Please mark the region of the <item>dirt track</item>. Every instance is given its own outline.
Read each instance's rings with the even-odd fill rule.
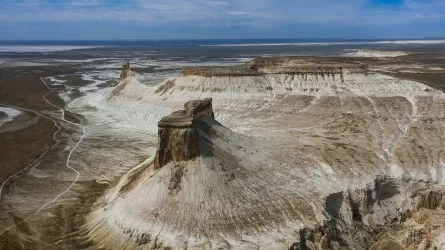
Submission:
[[[10,132],[0,133],[0,152],[3,152],[0,156],[0,180],[1,182],[9,176],[30,164],[54,143],[53,134],[57,129],[53,122],[30,112],[26,112],[27,119],[22,119],[25,121],[17,121],[23,123],[28,123],[28,125],[24,125],[22,129]],[[54,108],[50,106],[41,98],[48,90],[40,82],[39,74],[26,74],[14,76],[8,76],[3,72],[0,71],[0,84],[1,94],[0,105],[10,105],[32,110],[39,112],[44,109],[49,110]],[[63,101],[55,95],[47,97],[57,103],[63,104]],[[19,124],[10,124],[16,126]]]

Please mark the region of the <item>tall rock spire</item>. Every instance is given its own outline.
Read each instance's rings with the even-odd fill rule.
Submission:
[[[134,72],[132,71],[130,67],[130,63],[128,62],[123,65],[122,70],[120,74],[120,81],[122,81],[126,79],[127,77],[131,76],[135,76]]]

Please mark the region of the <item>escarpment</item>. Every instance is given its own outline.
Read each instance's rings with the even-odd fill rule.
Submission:
[[[273,58],[257,59],[246,64],[230,67],[202,67],[184,68],[182,75],[169,78],[155,86],[146,86],[133,77],[128,77],[112,90],[103,104],[104,110],[109,110],[111,116],[119,116],[126,120],[137,121],[128,125],[133,129],[152,134],[157,134],[157,121],[174,110],[188,100],[212,97],[216,109],[217,119],[225,124],[239,132],[236,115],[247,115],[254,118],[279,116],[277,121],[286,116],[286,113],[274,112],[270,110],[290,109],[291,113],[297,110],[305,110],[314,104],[321,103],[334,95],[339,100],[349,96],[395,96],[422,95],[428,91],[434,92],[425,85],[373,72],[367,68],[370,61],[341,58],[287,57],[283,58]],[[371,105],[366,99],[365,107]],[[311,120],[304,117],[301,121]],[[262,110],[262,106],[271,108]],[[262,122],[254,123],[263,126]],[[291,105],[294,101],[298,105]],[[287,107],[278,107],[280,104]],[[380,104],[380,99],[375,103]],[[358,107],[351,104],[353,108]]]
[[[439,207],[445,195],[445,191],[443,190],[427,190],[427,191],[422,194],[421,194],[419,203],[418,204],[418,208],[435,209]]]
[[[110,191],[89,219],[90,236],[100,245],[116,249],[190,248],[207,249],[287,249],[337,249],[341,248],[366,249],[391,244],[395,247],[425,244],[424,238],[431,238],[431,246],[445,247],[445,225],[441,219],[445,202],[443,196],[445,151],[444,120],[445,95],[420,83],[371,72],[362,60],[293,58],[289,59],[260,59],[235,68],[203,68],[185,69],[182,76],[170,78],[155,86],[147,86],[132,78],[124,81],[118,94],[107,100],[106,107],[129,121],[128,126],[154,138],[152,144],[158,146],[152,162],[124,177],[122,182]]]
[[[366,73],[368,70],[368,65],[364,62],[359,61],[352,58],[328,58],[306,57],[278,57],[274,58],[261,58],[253,60],[243,65],[236,67],[190,67],[182,70],[182,75],[185,76],[193,75],[202,76],[254,76],[270,74],[285,74],[308,75],[318,75],[322,76],[327,75],[333,75],[347,73]]]
[[[275,74],[279,73],[298,74],[339,74],[344,72],[353,73],[363,73],[367,72],[368,66],[363,62],[349,58],[332,58],[310,57],[276,57],[274,58],[260,58],[252,60],[245,65],[246,68],[265,74]]]
[[[207,117],[214,118],[212,107],[212,99],[206,99],[202,100],[195,100],[184,103],[184,110],[176,111],[160,120],[158,124],[158,144],[154,164],[155,169],[159,169],[171,161],[177,161],[175,162],[190,160],[200,155],[200,149],[196,124],[197,120],[203,117]]]
[[[439,189],[428,191],[433,182],[428,181],[419,186],[418,180],[375,169],[353,169],[373,181],[358,181],[354,185],[343,166],[333,164],[325,154],[324,163],[314,164],[302,147],[295,151],[295,145],[305,144],[291,134],[277,140],[246,137],[229,130],[214,120],[212,98],[185,102],[183,109],[161,119],[158,124],[159,129],[158,148],[152,165],[132,173],[132,177],[116,187],[105,200],[105,208],[93,212],[90,219],[91,237],[100,245],[117,249],[128,248],[155,249],[164,247],[181,248],[186,246],[200,249],[217,248],[258,248],[263,245],[267,248],[314,249],[337,249],[347,247],[354,249],[368,249],[375,243],[374,248],[389,242],[394,246],[404,246],[404,241],[414,245],[411,235],[421,229],[426,235],[430,227],[423,221],[415,222],[415,230],[408,225],[400,238],[395,239],[380,233],[390,227],[407,222],[412,214],[423,208],[433,209],[439,214],[443,191]],[[354,162],[368,164],[364,157],[376,162],[378,157],[357,150]],[[345,147],[336,140],[336,147]],[[345,158],[332,161],[350,160]]]

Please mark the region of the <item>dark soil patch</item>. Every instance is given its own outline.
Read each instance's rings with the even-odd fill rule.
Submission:
[[[34,161],[44,152],[54,144],[53,135],[57,128],[52,121],[29,112],[29,115],[37,121],[28,127],[11,132],[0,133],[0,163],[0,182],[13,174],[18,172]],[[37,111],[46,110],[54,110],[55,108],[49,105],[42,97],[49,91],[41,81],[39,74],[25,73],[14,76],[10,76],[5,73],[6,69],[0,69],[0,104],[10,105]],[[47,99],[59,105],[64,105],[63,101],[55,95],[49,95]]]
[[[404,73],[399,73],[395,74],[396,76],[401,78],[413,80],[421,82],[433,88],[440,90],[445,91],[445,72],[431,73],[408,73],[402,72]]]

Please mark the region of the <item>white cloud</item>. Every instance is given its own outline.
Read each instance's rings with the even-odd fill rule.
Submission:
[[[247,16],[252,15],[251,13],[243,11],[231,11],[227,12],[228,15],[235,16]]]
[[[208,1],[208,5],[214,7],[229,6],[230,4],[228,2],[224,1]]]
[[[149,1],[133,0],[122,1],[118,3],[105,0],[70,0],[51,4],[43,0],[25,0],[21,2],[6,0],[0,10],[0,21],[69,21],[120,20],[135,21],[147,24],[165,23],[186,21],[191,22],[203,22],[207,25],[222,26],[236,24],[254,25],[258,27],[276,24],[312,23],[323,24],[368,25],[401,24],[423,21],[436,21],[445,19],[445,5],[443,0],[431,0],[427,2],[415,0],[405,0],[403,5],[393,9],[387,8],[372,8],[367,6],[368,0],[273,0],[213,0],[209,1],[201,0],[153,0]]]

